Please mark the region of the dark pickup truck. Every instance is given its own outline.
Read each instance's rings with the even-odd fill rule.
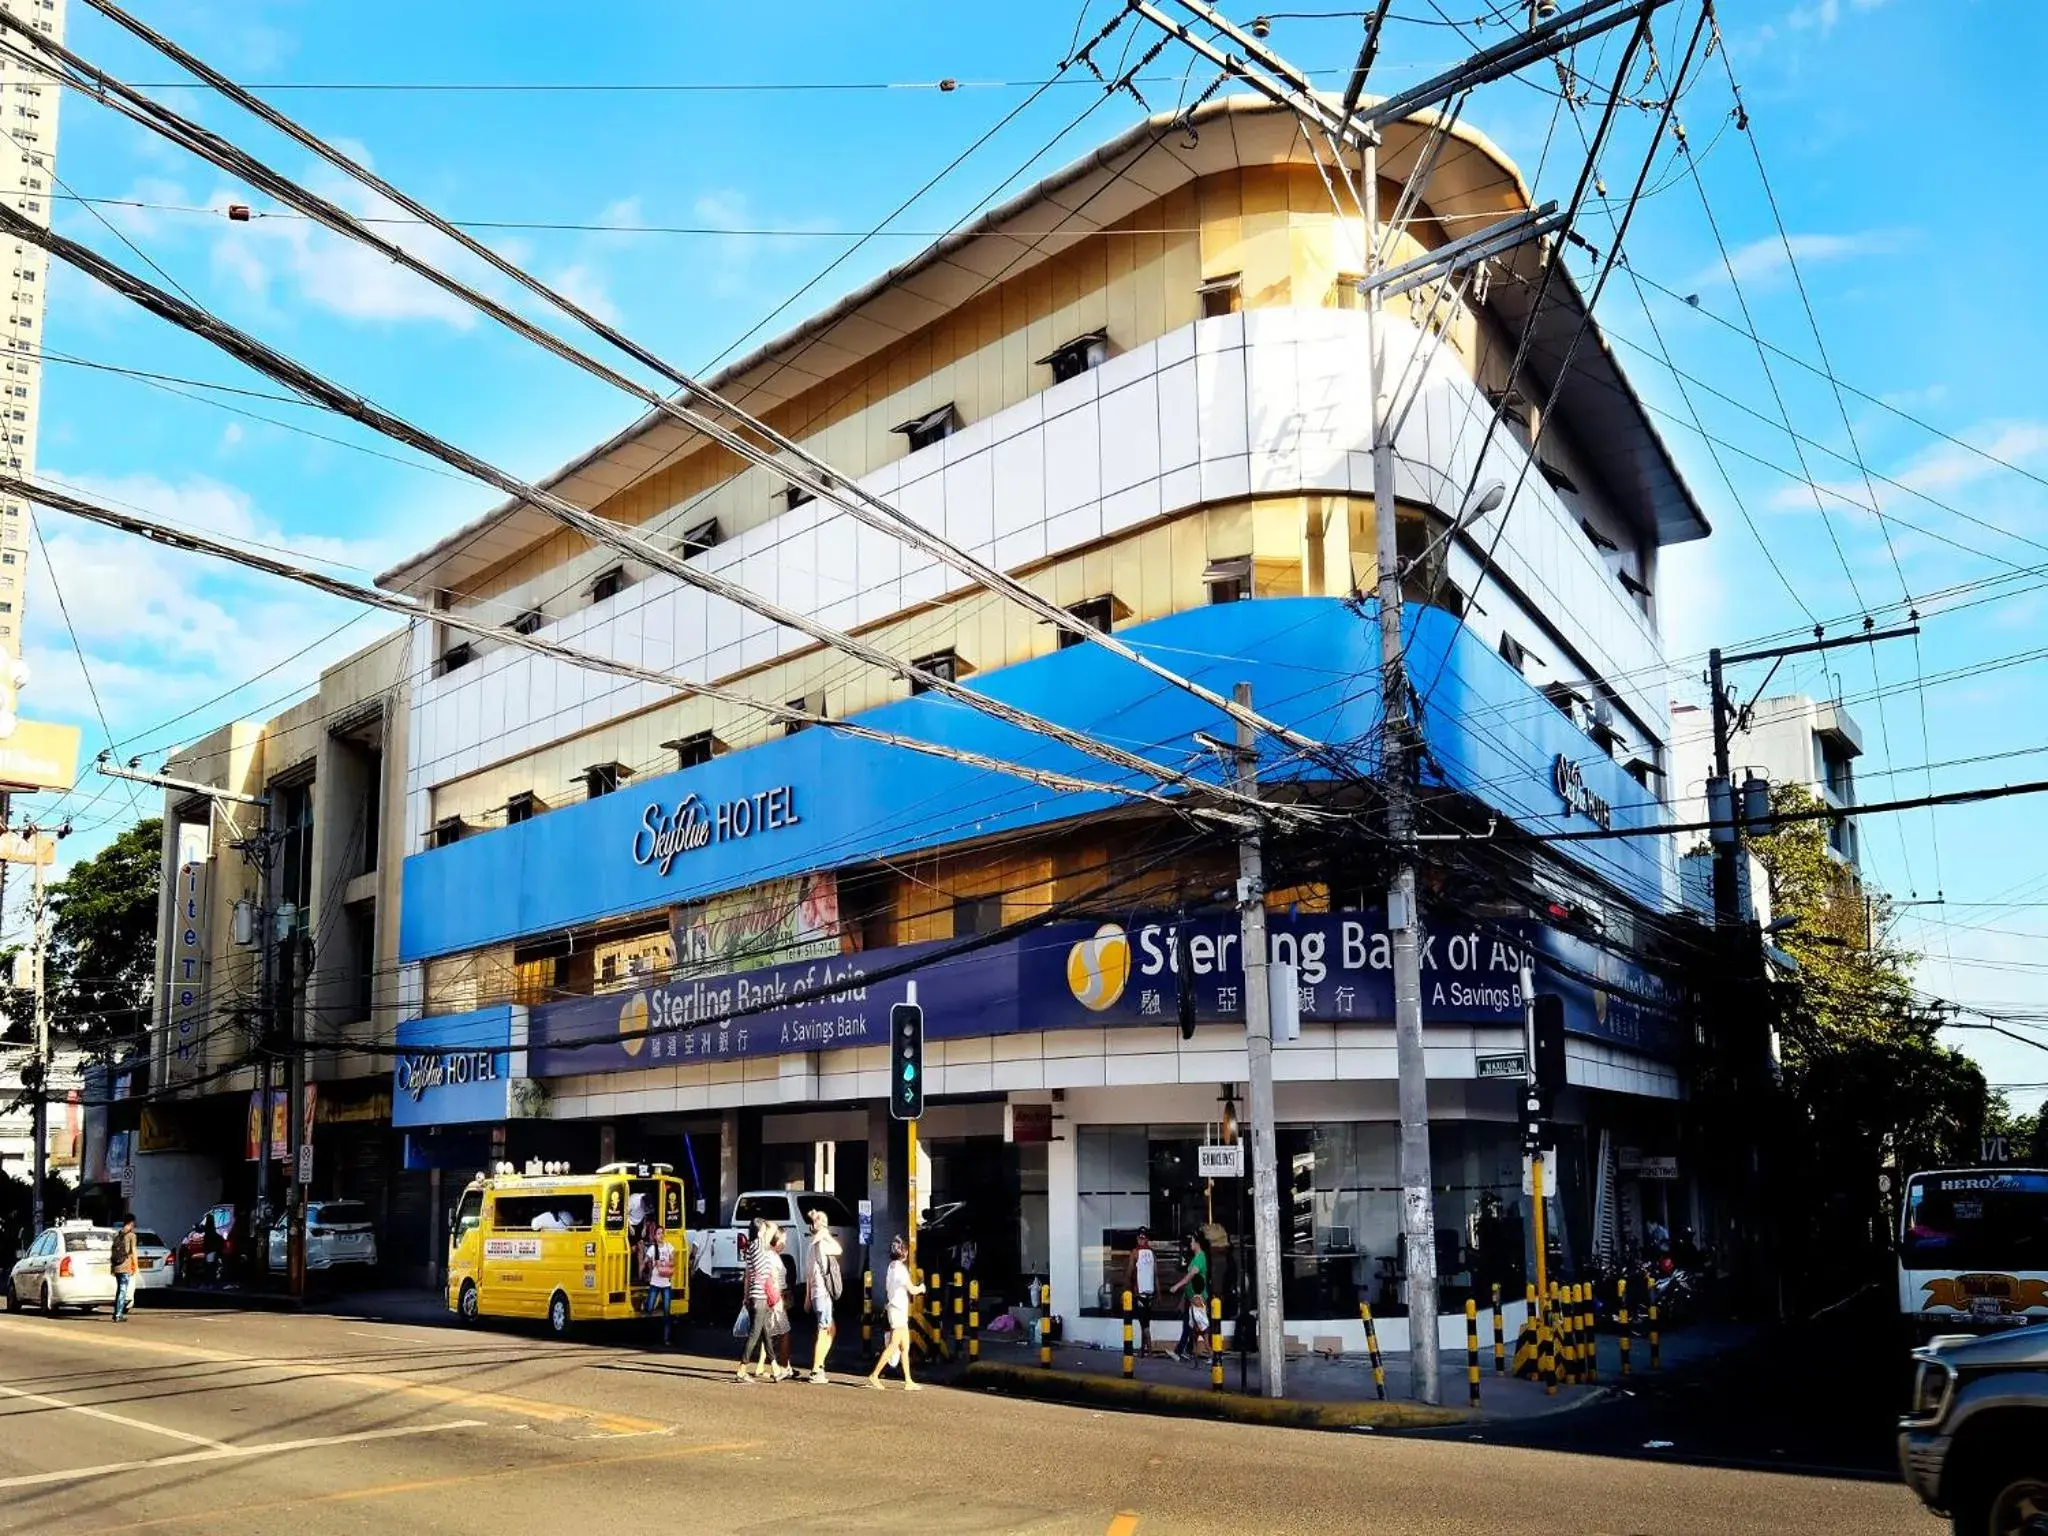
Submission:
[[[2048,1536],[2048,1325],[1986,1335],[1941,1337],[1913,1353],[1917,1364],[1910,1412],[1900,1421],[1899,1450],[1904,1479],[1928,1507],[1950,1518],[1955,1536]]]

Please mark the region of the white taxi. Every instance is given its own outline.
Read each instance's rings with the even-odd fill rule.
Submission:
[[[6,1286],[5,1305],[10,1313],[32,1303],[49,1315],[67,1306],[86,1309],[113,1302],[116,1289],[109,1258],[115,1231],[83,1220],[63,1222],[43,1232],[11,1269]]]
[[[138,1229],[135,1235],[137,1246],[137,1271],[134,1283],[136,1291],[168,1288],[174,1284],[173,1254],[170,1248],[159,1235],[152,1231]]]

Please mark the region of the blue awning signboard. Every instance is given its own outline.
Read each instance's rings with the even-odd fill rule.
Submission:
[[[977,949],[938,941],[717,975],[699,976],[533,1007],[529,1013],[526,1065],[535,1078],[631,1071],[654,1066],[886,1044],[890,1010],[915,980],[928,1039],[944,1040],[1074,1028],[1171,1026],[1176,1019],[1179,979],[1174,967],[1173,914],[1140,914],[1117,920],[1054,923]],[[1427,928],[1422,959],[1425,1024],[1520,1025],[1522,950],[1531,949],[1540,987],[1565,996],[1568,1032],[1651,1054],[1667,1054],[1675,1043],[1676,992],[1660,976],[1596,946],[1537,924],[1460,924],[1446,920]],[[1303,1020],[1329,1024],[1386,1024],[1392,1017],[1391,943],[1380,912],[1273,915],[1269,935],[1271,959],[1295,964]],[[1187,951],[1197,1019],[1208,1024],[1242,1021],[1245,973],[1234,915],[1189,917]]]

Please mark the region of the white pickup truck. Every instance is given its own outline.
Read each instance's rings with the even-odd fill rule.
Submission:
[[[692,1266],[698,1274],[713,1281],[742,1285],[746,1252],[757,1220],[773,1221],[786,1232],[784,1256],[787,1286],[793,1305],[800,1305],[798,1287],[807,1270],[810,1246],[810,1211],[821,1208],[842,1249],[843,1294],[858,1292],[861,1259],[857,1219],[844,1201],[832,1194],[801,1190],[760,1190],[741,1193],[733,1202],[725,1225],[688,1233]]]

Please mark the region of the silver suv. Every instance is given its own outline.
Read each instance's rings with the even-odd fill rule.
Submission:
[[[1900,1421],[1899,1454],[1906,1482],[1930,1509],[1949,1516],[1956,1536],[2048,1536],[2048,1325],[1980,1336],[1946,1336],[1913,1353],[1917,1364],[1910,1412]]]

